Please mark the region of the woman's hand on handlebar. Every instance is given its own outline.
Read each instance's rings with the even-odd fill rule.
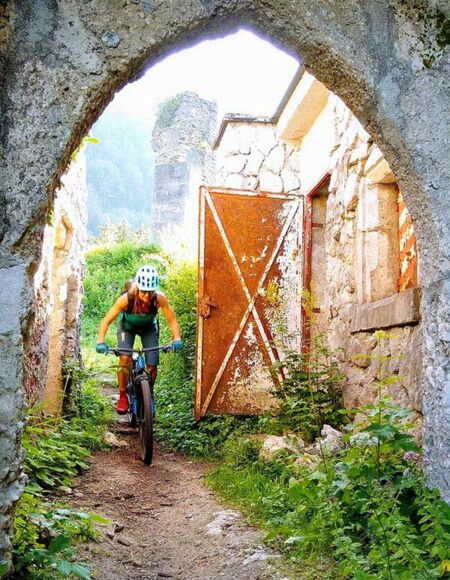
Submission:
[[[108,347],[106,343],[102,342],[103,343],[97,343],[96,346],[96,352],[102,354],[108,354]]]
[[[130,356],[134,353],[143,353],[149,351],[155,351],[160,350],[164,352],[175,352],[180,350],[183,346],[183,341],[179,340],[174,341],[169,345],[155,347],[136,349],[130,349],[128,348],[122,349],[110,347],[105,343],[96,343],[96,352],[105,355],[113,353],[117,356],[125,355]]]
[[[183,341],[179,339],[174,341],[173,340],[171,347],[172,347],[172,351],[175,352],[180,351],[183,346]]]

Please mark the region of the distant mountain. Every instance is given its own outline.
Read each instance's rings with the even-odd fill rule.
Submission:
[[[126,219],[133,229],[149,227],[154,174],[154,157],[151,145],[151,135],[153,127],[150,122],[129,117],[122,113],[105,111],[92,128],[91,134],[99,140],[100,144],[88,144],[86,151],[88,199],[88,235],[98,235],[100,227],[108,220],[117,224]]]

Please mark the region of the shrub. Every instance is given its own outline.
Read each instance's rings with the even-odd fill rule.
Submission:
[[[52,499],[49,494],[61,487],[68,487],[76,474],[87,467],[85,460],[93,450],[102,446],[103,435],[111,417],[110,404],[91,382],[85,382],[79,394],[78,415],[70,419],[45,417],[39,406],[29,411],[28,424],[22,441],[26,451],[25,471],[30,481],[17,505],[14,524],[13,557],[16,578],[51,580],[70,576],[87,579],[91,577],[88,567],[76,561],[76,552],[74,543],[95,538],[96,533],[92,523],[106,521],[94,514],[75,511]]]
[[[162,283],[163,291],[165,287],[167,261],[157,246],[153,244],[136,245],[125,242],[108,248],[98,248],[87,253],[86,257],[87,271],[84,283],[84,289],[82,327],[82,336],[84,344],[94,345],[100,321],[122,292],[125,282],[130,278],[134,276],[138,268],[144,263],[149,263],[157,267]],[[113,344],[115,341],[115,325],[112,325],[111,330],[108,336]]]
[[[342,391],[343,377],[335,357],[325,346],[323,336],[319,335],[313,338],[310,351],[306,352],[283,348],[281,361],[275,366],[283,372],[283,379],[280,388],[273,392],[279,404],[275,414],[280,429],[299,432],[306,441],[312,441],[319,435],[324,424],[328,424],[334,427],[339,427],[343,422],[343,416],[340,412],[342,408]]]

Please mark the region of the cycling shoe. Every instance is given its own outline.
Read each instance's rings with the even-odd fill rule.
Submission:
[[[124,392],[119,392],[119,397],[116,408],[117,413],[123,415],[127,413],[128,409],[128,398],[126,393]]]

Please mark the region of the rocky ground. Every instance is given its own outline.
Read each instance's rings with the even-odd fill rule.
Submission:
[[[279,558],[261,546],[261,533],[247,524],[241,514],[220,504],[213,493],[204,485],[203,478],[207,466],[157,447],[153,466],[147,467],[140,461],[137,435],[123,423],[118,423],[115,433],[124,446],[92,455],[90,469],[77,480],[71,502],[74,507],[95,512],[110,519],[111,523],[102,530],[100,542],[88,544],[80,557],[95,568],[95,578],[108,579],[151,579],[164,578],[187,579],[280,579],[283,575]]]

